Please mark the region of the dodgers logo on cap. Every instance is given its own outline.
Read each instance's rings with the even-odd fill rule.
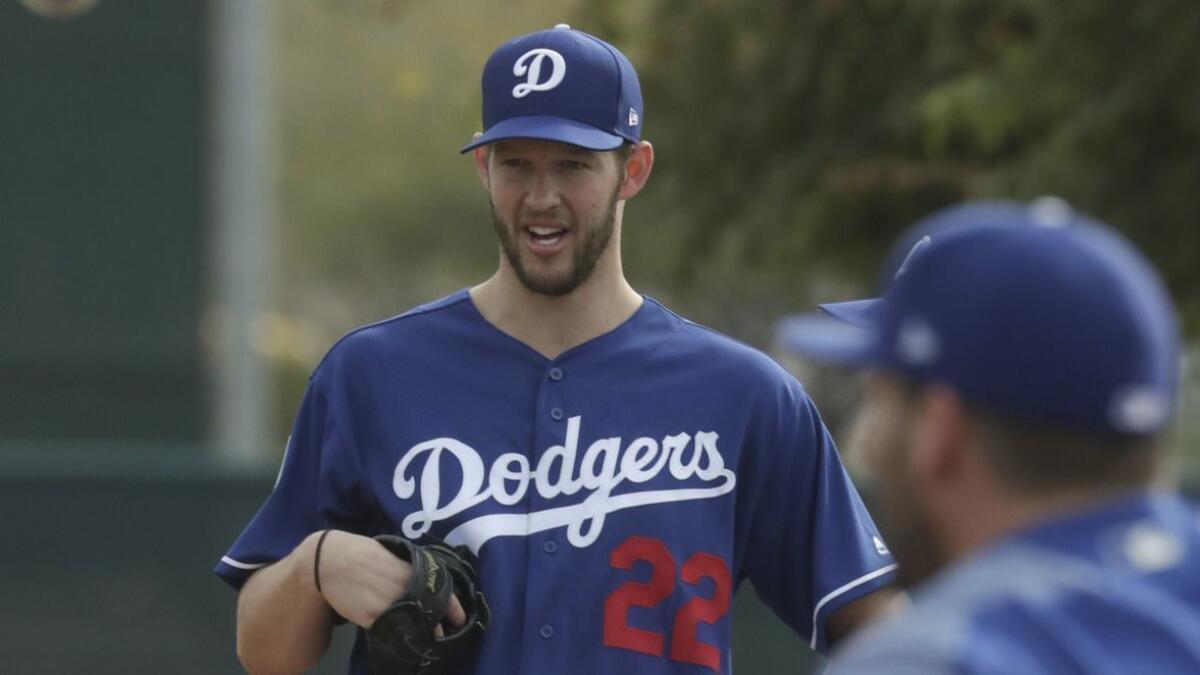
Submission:
[[[527,80],[516,85],[512,91],[513,98],[521,98],[535,91],[548,91],[553,89],[561,83],[566,73],[566,63],[564,57],[554,50],[545,48],[537,48],[529,51],[518,58],[513,68],[513,74],[519,77],[527,76]],[[547,79],[542,82],[541,77],[543,64],[546,60],[550,61],[552,69]]]

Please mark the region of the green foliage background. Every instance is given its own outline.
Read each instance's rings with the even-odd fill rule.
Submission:
[[[890,241],[916,218],[950,202],[977,197],[1030,198],[1053,193],[1120,228],[1158,264],[1174,293],[1190,336],[1200,327],[1200,229],[1195,206],[1200,180],[1200,8],[1196,0],[860,0],[649,0],[421,2],[328,0],[304,3],[278,2],[284,259],[278,295],[282,329],[270,348],[281,373],[280,426],[284,430],[307,373],[334,339],[346,330],[483,279],[494,269],[496,252],[486,217],[486,201],[469,162],[456,151],[479,125],[478,73],[491,50],[506,38],[566,21],[622,47],[639,69],[646,101],[645,136],[656,145],[657,161],[648,189],[628,205],[624,238],[627,273],[636,286],[693,318],[767,348],[772,324],[782,314],[809,309],[816,302],[871,293],[875,271]],[[1196,448],[1197,378],[1191,375],[1178,445]],[[818,402],[843,379],[815,374]],[[837,421],[844,396],[829,395],[830,416]]]
[[[642,21],[622,21],[616,2],[588,5],[607,34],[636,50],[648,100],[648,128],[662,157],[649,210],[656,225],[668,219],[684,244],[675,274],[682,288],[703,289],[708,266],[694,263],[728,255],[738,264],[737,285],[750,281],[778,298],[822,275],[844,278],[855,287],[871,278],[885,247],[897,232],[933,208],[970,197],[1030,198],[1053,193],[1123,229],[1155,259],[1169,279],[1193,329],[1200,316],[1200,231],[1193,204],[1200,184],[1200,4],[1189,0],[1152,0],[1136,3],[1078,0],[1061,1],[878,0],[867,2],[700,2],[665,0],[649,4]]]

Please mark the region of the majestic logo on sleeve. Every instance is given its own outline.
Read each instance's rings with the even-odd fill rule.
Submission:
[[[526,81],[518,84],[512,90],[513,98],[522,98],[535,91],[549,91],[558,86],[564,78],[566,73],[566,63],[564,57],[556,51],[545,48],[537,48],[524,53],[514,64],[513,73],[518,77],[526,77]],[[542,71],[544,63],[548,59],[551,63],[551,71],[546,79],[542,82]]]
[[[579,502],[535,512],[488,514],[463,522],[445,537],[450,545],[466,544],[476,551],[488,540],[502,536],[520,536],[565,527],[569,543],[580,548],[589,546],[600,536],[607,514],[629,508],[664,503],[714,498],[732,491],[737,480],[717,448],[718,434],[714,432],[679,433],[658,439],[643,436],[626,442],[620,437],[601,438],[591,443],[579,457],[580,416],[569,418],[564,443],[547,448],[533,468],[526,454],[503,453],[487,468],[477,450],[451,437],[434,438],[412,446],[400,459],[393,474],[393,491],[403,501],[418,496],[421,508],[410,513],[401,523],[403,535],[415,539],[427,533],[434,523],[452,518],[488,500],[507,506],[518,504],[532,487],[544,499],[587,493]],[[666,489],[637,489],[632,486],[646,484],[665,472],[683,485]],[[443,478],[442,465],[446,460],[456,463],[462,475],[456,489]],[[425,462],[418,475],[409,475],[415,461],[424,456]],[[622,485],[631,488],[614,495],[614,489]]]

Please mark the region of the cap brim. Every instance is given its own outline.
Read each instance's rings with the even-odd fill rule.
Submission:
[[[479,137],[462,148],[460,152],[464,153],[480,146],[504,140],[519,139],[546,140],[559,142],[597,151],[608,151],[619,147],[627,140],[622,137],[573,120],[551,116],[527,116],[512,118],[496,123]]]
[[[807,314],[784,319],[777,325],[776,340],[780,347],[790,353],[810,359],[850,367],[877,365],[880,360],[877,355],[877,332],[871,327],[847,322],[819,314]]]
[[[875,325],[880,316],[883,306],[883,300],[879,298],[866,299],[834,303],[826,303],[818,305],[820,309],[831,317],[856,326],[869,327]]]

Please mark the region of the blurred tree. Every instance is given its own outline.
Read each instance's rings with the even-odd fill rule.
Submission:
[[[647,3],[590,2],[587,22],[635,54],[647,100],[647,130],[658,151],[654,191],[638,208],[654,226],[629,233],[630,248],[651,251],[630,266],[681,293],[714,298],[714,315],[744,306],[747,290],[767,304],[782,298],[794,308],[810,306],[800,290],[820,278],[869,280],[888,242],[919,215],[962,198],[987,196],[1027,198],[1054,193],[1125,230],[1163,269],[1193,331],[1200,321],[1200,236],[1193,200],[1200,183],[1200,42],[1200,4],[1192,0],[1148,0],[1135,4],[1078,0],[877,0],[851,3],[838,0],[737,2],[656,0]],[[662,249],[681,246],[669,270],[662,270]],[[846,296],[864,291],[861,282],[843,287]],[[723,292],[736,279],[738,294]],[[762,336],[764,326],[745,328]]]

